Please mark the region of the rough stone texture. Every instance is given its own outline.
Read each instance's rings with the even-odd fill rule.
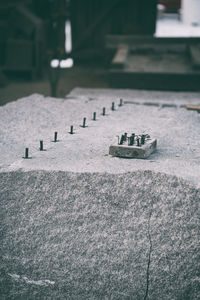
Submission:
[[[0,107],[0,203],[1,207],[0,214],[1,230],[0,237],[2,262],[0,268],[1,299],[152,299],[199,299],[198,218],[198,205],[200,198],[199,182],[200,174],[199,162],[200,148],[199,113],[187,111],[184,107],[185,103],[199,104],[200,93],[172,93],[141,91],[76,89],[64,99],[46,98],[40,95],[34,95]],[[129,160],[108,156],[109,145],[116,141],[116,136],[126,132],[147,132],[158,139],[158,151],[146,160]],[[25,147],[30,147],[31,160],[22,159]],[[44,140],[45,153],[39,151],[39,140]],[[127,105],[117,108],[119,98],[123,98]],[[83,117],[87,117],[87,128],[80,128]],[[51,143],[55,131],[58,131],[58,143]],[[74,125],[75,135],[69,135],[70,125]],[[106,107],[107,116],[101,116],[102,107]],[[97,121],[91,121],[93,112],[97,112]],[[111,104],[115,100],[116,110],[111,112]]]
[[[76,89],[65,99],[46,98],[40,95],[34,95],[0,107],[0,153],[0,171],[25,170],[59,170],[71,172],[97,172],[120,173],[139,170],[150,170],[178,176],[183,178],[198,186],[200,175],[200,132],[199,127],[200,115],[194,111],[188,111],[181,106],[189,103],[199,104],[200,93],[181,93],[125,90]],[[145,160],[127,160],[109,156],[109,147],[117,142],[117,136],[125,132],[148,133],[152,138],[156,138],[158,142],[157,151]],[[31,160],[23,160],[25,147],[29,148]],[[44,148],[48,150],[44,152],[39,151],[39,140],[44,140]],[[55,131],[58,132],[59,143],[52,143]],[[119,98],[123,98],[127,104],[118,108]],[[87,117],[86,128],[81,128],[83,117]],[[68,133],[71,125],[74,125],[74,136]],[[97,112],[97,121],[92,121],[93,112]],[[111,105],[114,100],[116,111],[111,111]],[[106,116],[101,115],[103,107],[106,107]]]
[[[33,171],[31,172],[17,172],[1,173],[0,197],[1,209],[1,250],[2,262],[0,266],[1,299],[153,299],[192,299],[200,299],[198,245],[198,214],[197,210],[200,197],[200,190],[196,189],[183,180],[176,177],[149,171],[121,174],[76,173],[60,172]]]

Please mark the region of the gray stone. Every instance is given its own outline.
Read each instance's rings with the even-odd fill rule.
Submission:
[[[156,150],[157,146],[157,140],[155,139],[153,140],[148,141],[143,145],[139,146],[115,145],[111,145],[109,148],[109,154],[113,156],[128,158],[133,158],[144,159],[150,156],[150,154],[154,152]]]

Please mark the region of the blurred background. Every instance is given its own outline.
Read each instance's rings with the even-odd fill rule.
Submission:
[[[39,93],[56,97],[64,97],[73,87],[102,87],[168,90],[200,90],[200,0],[109,0],[1,0],[0,5],[0,105],[34,93]]]

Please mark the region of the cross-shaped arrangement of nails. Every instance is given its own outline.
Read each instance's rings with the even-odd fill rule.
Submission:
[[[118,140],[118,144],[110,145],[109,150],[109,154],[113,156],[113,157],[130,158],[145,159],[149,157],[152,153],[156,151],[157,145],[157,140],[150,137],[150,135],[146,134],[137,134],[133,133],[129,135],[126,132],[120,136],[117,136]]]
[[[125,145],[132,146],[136,146],[140,147],[140,146],[144,145],[147,140],[150,140],[150,135],[146,134],[141,134],[141,135],[133,133],[129,136],[125,131],[125,133],[120,136],[122,137],[117,136],[118,140],[118,145]]]
[[[29,148],[25,148],[25,155],[22,157],[25,159],[30,159],[33,158],[29,156]],[[59,142],[58,137],[58,131],[54,132],[54,139],[51,141],[55,143]],[[86,124],[87,119],[84,116],[82,125],[80,125],[80,127],[85,128],[89,127]],[[43,140],[40,140],[40,144],[39,151],[46,151],[46,149],[44,149]],[[75,134],[74,130],[74,126],[72,125],[71,124],[69,134],[73,135],[74,134]],[[94,112],[92,117],[92,121],[97,121],[97,114],[98,113]],[[103,107],[101,115],[103,116],[107,116],[106,112],[106,108],[104,107]],[[116,109],[115,106],[115,102],[112,102],[111,109],[113,111],[117,110]],[[120,107],[124,105],[123,99],[120,99],[120,102],[118,106]]]

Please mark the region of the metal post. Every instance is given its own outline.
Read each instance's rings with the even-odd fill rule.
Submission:
[[[55,132],[54,135],[54,142],[57,142],[57,132]]]
[[[41,151],[45,150],[43,148],[43,142],[44,141],[40,140],[40,151]]]
[[[73,125],[71,125],[70,128],[70,132],[68,133],[73,134],[74,134],[73,129]]]
[[[141,138],[141,144],[144,145],[145,143],[145,135],[142,135]]]
[[[93,115],[93,121],[96,121],[96,112],[94,112]]]
[[[83,118],[83,123],[82,127],[85,128],[86,126],[86,118]]]
[[[123,106],[123,99],[120,99],[120,104],[119,105],[120,107]]]
[[[29,148],[25,148],[25,159],[28,159],[29,157]]]

